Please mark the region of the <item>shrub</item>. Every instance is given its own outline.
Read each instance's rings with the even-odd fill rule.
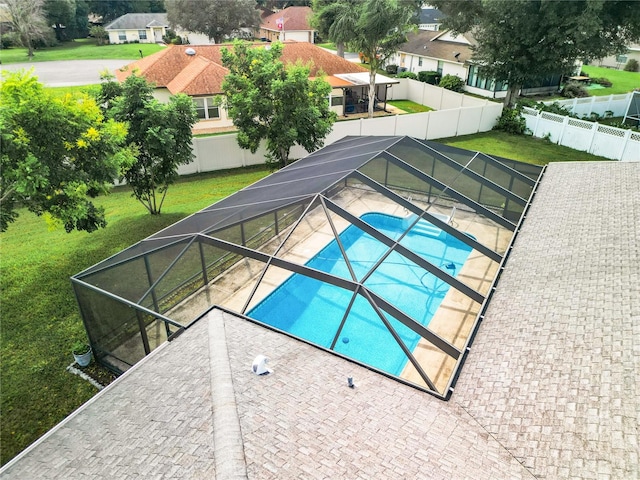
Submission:
[[[624,71],[633,72],[638,72],[640,69],[638,60],[632,58],[627,61],[627,62],[624,68]]]
[[[7,34],[2,34],[0,37],[0,49],[5,49],[13,47],[16,45],[15,39],[15,35],[12,33],[5,33]]]
[[[391,74],[397,74],[398,72],[398,65],[392,64],[388,65],[385,68],[386,73]]]
[[[417,75],[415,73],[407,71],[403,71],[403,72],[398,73],[397,78],[410,78],[415,80],[417,79]]]
[[[588,97],[589,95],[587,91],[584,86],[576,82],[569,82],[565,84],[561,91],[561,96],[568,98],[575,98]]]
[[[451,90],[457,92],[462,92],[464,88],[464,81],[459,77],[455,75],[448,74],[443,77],[442,78],[439,83],[440,87]]]
[[[612,86],[612,82],[606,78],[604,77],[597,77],[595,78],[591,78],[591,82],[594,83],[602,85],[604,87],[610,87]]]
[[[501,116],[493,129],[503,131],[509,133],[521,135],[527,132],[526,122],[521,113],[522,108],[519,105],[514,108],[504,108]]]
[[[440,80],[441,76],[437,71],[419,71],[418,74],[418,80],[422,82],[427,83],[434,85],[438,85]]]

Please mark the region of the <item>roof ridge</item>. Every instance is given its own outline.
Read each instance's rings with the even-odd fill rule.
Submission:
[[[227,314],[218,310],[212,310],[207,315],[208,323],[211,393],[214,453],[216,478],[247,478],[247,469],[243,441],[234,388],[225,330],[225,318]]]

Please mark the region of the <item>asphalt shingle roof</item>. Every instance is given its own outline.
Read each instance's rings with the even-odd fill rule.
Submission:
[[[222,64],[222,48],[233,50],[233,46],[229,44],[217,44],[215,45],[172,45],[154,54],[136,61],[116,71],[117,80],[122,81],[135,70],[158,87],[167,87],[171,93],[186,93],[190,95],[220,94],[222,81],[228,71]],[[363,67],[306,42],[284,42],[281,60],[286,64],[294,64],[299,61],[310,65],[310,77],[318,76],[321,72],[329,76],[339,73],[355,73],[368,71]],[[189,49],[193,50],[193,55],[186,54]],[[262,48],[264,44],[257,44],[256,48]],[[204,61],[208,66],[203,71]]]
[[[166,13],[127,13],[105,26],[105,30],[118,30],[141,29],[152,26],[163,26],[168,27],[169,25]]]
[[[548,167],[470,351],[450,402],[445,402],[324,351],[215,309],[170,343],[161,346],[0,471],[2,479],[25,478],[230,478],[270,479],[297,478],[450,478],[454,479],[609,478],[639,478],[638,421],[640,414],[640,235],[640,163],[600,162],[551,163]],[[271,375],[254,376],[250,364],[259,353],[270,357]],[[354,377],[355,389],[347,388],[347,376]]]

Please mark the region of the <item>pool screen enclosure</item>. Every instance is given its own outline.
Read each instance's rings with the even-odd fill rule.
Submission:
[[[307,342],[443,398],[448,397],[533,195],[544,168],[408,137],[346,137],[188,217],[72,277],[72,282],[87,333],[97,361],[118,372],[125,371],[163,342],[171,339],[214,307],[233,313],[238,321],[251,321]],[[300,329],[287,326],[302,319],[294,318],[279,323],[260,320],[267,300],[280,295],[285,301],[275,308],[302,312],[314,300],[324,300],[330,309],[305,315],[306,326]],[[394,355],[393,369],[369,347],[366,357],[355,353],[359,340],[364,345],[381,346],[379,356]],[[304,295],[276,292],[295,278],[302,279]],[[322,343],[298,332],[322,330]],[[352,238],[366,239],[366,248],[352,249]]]

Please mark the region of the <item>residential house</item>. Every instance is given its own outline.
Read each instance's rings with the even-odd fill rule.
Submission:
[[[109,42],[112,44],[137,42],[142,43],[161,43],[168,30],[171,28],[166,13],[128,13],[118,18],[104,27],[109,35]],[[194,44],[211,44],[212,42],[207,35],[199,33],[191,32],[177,27],[172,29],[185,43]]]
[[[132,43],[158,43],[163,41],[169,27],[166,13],[128,13],[116,19],[105,26],[111,44]]]
[[[200,120],[196,129],[231,127],[233,123],[216,97],[222,94],[222,84],[228,71],[222,64],[222,48],[233,48],[228,44],[214,45],[172,45],[161,51],[132,63],[116,72],[117,80],[124,81],[134,70],[156,85],[155,97],[163,101],[168,101],[169,97],[178,93],[184,93],[192,97],[196,106]],[[310,77],[316,77],[323,74],[332,88],[329,100],[332,110],[340,115],[367,112],[368,103],[369,71],[357,63],[351,62],[307,42],[288,42],[283,43],[282,61],[286,64],[294,64],[299,61],[310,64]],[[377,74],[376,106],[380,109],[386,108],[387,88],[399,81]],[[255,48],[265,48],[264,43],[257,43]]]
[[[420,12],[418,25],[418,29],[421,30],[436,31],[440,30],[442,20],[446,15],[434,8],[430,7],[423,7]]]
[[[314,43],[315,31],[310,25],[309,20],[313,13],[310,7],[292,6],[280,11],[266,16],[262,18],[257,37],[270,41],[281,41],[292,40],[300,42],[305,42]]]
[[[450,74],[458,76],[465,81],[465,91],[490,98],[505,98],[508,84],[481,75],[479,70],[480,66],[473,61],[473,47],[477,43],[471,32],[457,35],[448,30],[442,31],[422,31],[408,35],[408,41],[399,47],[398,52],[387,62],[391,64],[397,64],[399,68],[415,73],[422,71],[436,71],[442,76]],[[525,85],[521,92],[522,95],[553,92],[558,90],[560,85],[562,76],[558,73],[532,85]]]
[[[636,43],[628,46],[626,52],[616,55],[609,56],[598,60],[598,61],[594,63],[598,66],[617,69],[623,69],[627,63],[631,59],[636,59],[640,64],[640,44]]]

